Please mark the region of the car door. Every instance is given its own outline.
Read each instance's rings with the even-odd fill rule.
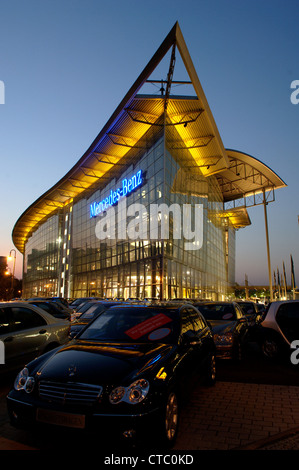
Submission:
[[[8,326],[1,336],[1,340],[3,341],[5,348],[5,364],[8,369],[22,366],[37,356],[43,349],[47,341],[47,323],[43,316],[31,309],[21,306],[12,306],[10,307],[1,307],[3,319],[7,322]]]
[[[195,308],[190,306],[188,309],[188,313],[192,321],[195,333],[199,339],[198,350],[196,353],[197,355],[197,360],[200,368],[204,368],[206,364],[210,357],[211,352],[214,351],[214,345],[213,336],[211,330],[206,321],[200,312]]]
[[[236,334],[238,338],[239,343],[245,343],[248,338],[248,321],[246,317],[243,313],[241,308],[240,308],[238,304],[234,303],[233,302],[233,306],[235,310],[236,320]]]
[[[187,307],[183,307],[180,312],[181,320],[181,339],[183,358],[185,379],[188,381],[200,370],[203,357],[202,346],[202,336],[200,332],[196,330],[192,317],[194,314],[193,310]]]
[[[276,314],[276,321],[282,332],[286,338],[290,343],[294,340],[299,339],[299,302],[286,302],[280,306]]]

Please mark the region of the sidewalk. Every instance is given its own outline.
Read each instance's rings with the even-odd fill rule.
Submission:
[[[273,448],[278,449],[299,448],[299,409],[299,386],[292,386],[253,384],[225,382],[217,382],[214,387],[206,388],[200,387],[193,394],[190,401],[184,410],[181,420],[178,439],[175,448],[177,450],[243,450],[268,449]]]

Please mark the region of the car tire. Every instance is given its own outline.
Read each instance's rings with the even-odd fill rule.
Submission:
[[[261,343],[261,350],[264,357],[271,360],[274,360],[278,358],[280,351],[280,343],[279,339],[276,335],[272,334],[267,334],[262,338]]]
[[[213,386],[216,382],[216,358],[214,354],[212,354],[210,358],[208,368],[206,377],[204,383],[206,384],[204,385]]]
[[[172,447],[175,443],[177,437],[179,420],[179,402],[177,392],[173,390],[169,392],[165,401],[164,407],[160,423],[159,442],[164,447]]]

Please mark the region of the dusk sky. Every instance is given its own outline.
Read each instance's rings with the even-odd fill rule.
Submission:
[[[90,145],[173,26],[178,21],[186,43],[225,147],[242,151],[262,161],[281,177],[288,187],[275,191],[275,202],[268,205],[268,215],[272,269],[282,271],[282,262],[286,267],[287,280],[290,285],[290,254],[294,259],[297,283],[299,283],[299,227],[298,223],[299,167],[299,104],[291,103],[291,83],[299,78],[299,33],[298,22],[299,0],[150,0],[119,0],[106,2],[98,0],[0,0],[0,83],[6,88],[0,87],[0,153],[1,159],[0,214],[1,218],[0,255],[5,256],[14,248],[11,235],[15,223],[21,214],[40,196],[62,178],[81,157]],[[252,225],[237,232],[236,255],[236,282],[243,284],[246,273],[250,284],[268,284],[268,270],[263,205],[248,209]],[[22,276],[22,255],[17,251],[17,278]]]

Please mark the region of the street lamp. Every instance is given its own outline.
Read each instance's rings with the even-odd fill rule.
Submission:
[[[17,250],[14,249],[10,250],[10,252],[8,258],[7,256],[7,261],[12,261],[13,259],[13,267],[11,283],[11,297],[13,297],[14,278],[15,271],[16,257],[16,251]],[[13,256],[12,254],[13,252]]]

